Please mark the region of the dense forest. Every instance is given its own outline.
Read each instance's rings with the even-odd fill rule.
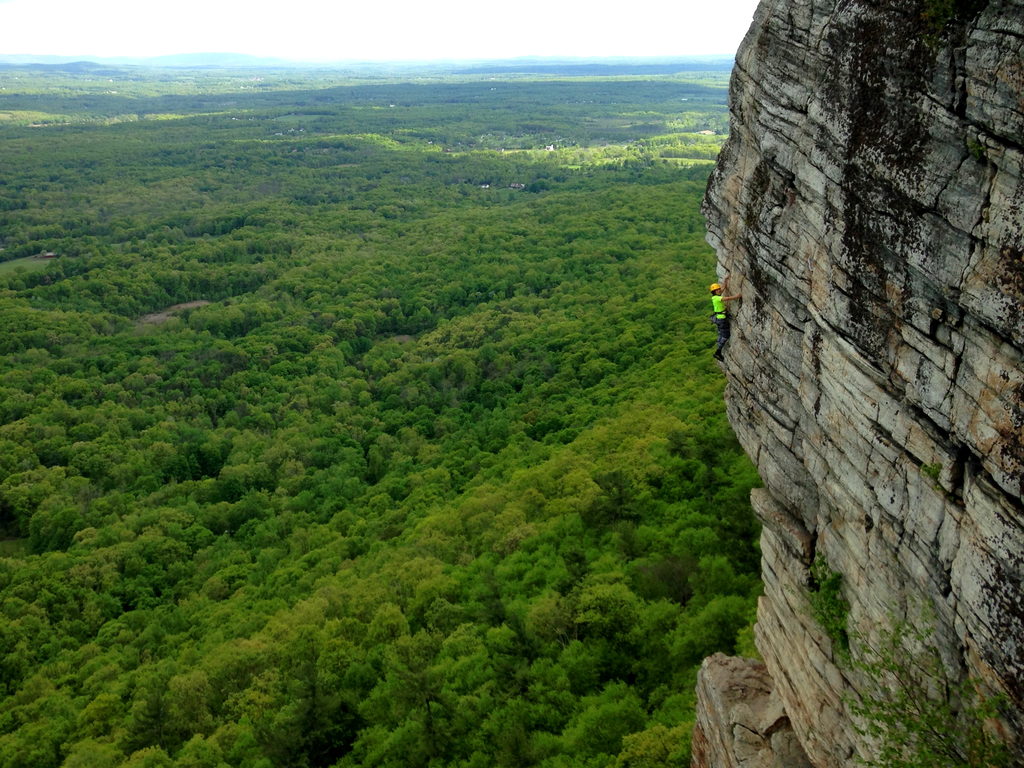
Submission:
[[[319,74],[0,68],[0,664],[0,764],[9,768],[433,766],[687,766],[696,668],[710,652],[745,650],[760,584],[749,489],[758,481],[725,422],[706,287],[715,270],[698,207],[726,125],[724,73],[606,77],[507,77],[479,74],[400,81],[345,80]]]

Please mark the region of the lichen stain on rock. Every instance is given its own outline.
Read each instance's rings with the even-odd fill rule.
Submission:
[[[999,250],[1000,262],[997,277],[997,284],[999,289],[1012,299],[1009,310],[1013,316],[1007,319],[1009,324],[1024,328],[1024,251],[1021,247],[1019,234],[1012,243],[1004,244]]]
[[[848,117],[852,129],[847,149],[849,158],[867,152],[893,170],[911,171],[920,166],[928,139],[928,125],[913,101],[915,95],[921,93],[934,65],[934,57],[929,55],[913,13],[903,16],[879,15],[866,11],[853,28],[837,28],[836,34],[846,39],[830,41],[834,47],[849,50],[850,62]]]
[[[884,358],[888,334],[891,324],[884,301],[885,289],[888,279],[888,271],[880,250],[882,245],[870,224],[861,216],[859,207],[847,205],[850,214],[844,229],[840,259],[849,279],[849,329],[855,342],[875,364],[880,364]]]
[[[1024,581],[1020,576],[1021,562],[1013,563],[1009,568],[997,561],[993,581],[987,588],[987,597],[993,604],[993,614],[996,618],[996,624],[993,628],[1003,640],[1005,645],[1002,660],[1006,668],[1000,670],[1002,679],[1009,680],[1009,684],[1004,686],[1004,690],[1018,709],[1024,708],[1024,603],[1020,598],[1024,590]]]

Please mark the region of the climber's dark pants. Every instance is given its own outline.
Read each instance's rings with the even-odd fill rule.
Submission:
[[[718,334],[716,354],[720,353],[729,339],[730,337],[730,326],[728,318],[723,318],[711,317],[718,330]]]

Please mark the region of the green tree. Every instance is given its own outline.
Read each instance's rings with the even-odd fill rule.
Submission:
[[[851,709],[858,720],[858,730],[877,746],[877,753],[867,764],[881,768],[922,768],[926,766],[968,766],[972,768],[1007,766],[1014,764],[1006,745],[996,736],[990,725],[1000,714],[1001,698],[986,694],[978,681],[966,676],[958,678],[950,675],[935,645],[926,615],[916,627],[901,621],[881,632],[875,644],[860,636],[855,644],[857,655],[856,665],[875,686],[866,695],[851,703]]]

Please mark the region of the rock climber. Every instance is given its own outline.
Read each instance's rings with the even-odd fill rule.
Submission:
[[[718,330],[717,348],[714,354],[715,360],[724,361],[722,351],[730,336],[730,327],[728,315],[724,303],[742,298],[740,294],[728,296],[722,294],[728,290],[729,277],[725,277],[722,284],[712,283],[710,288],[713,311],[711,317]]]

